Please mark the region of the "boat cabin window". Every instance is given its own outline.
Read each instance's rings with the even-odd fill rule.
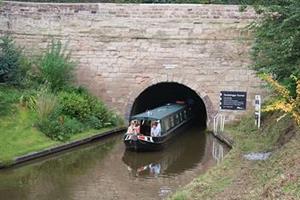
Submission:
[[[173,116],[172,116],[169,118],[170,122],[170,126],[171,128],[175,126],[173,125],[175,125]]]
[[[176,113],[174,117],[175,119],[175,123],[176,125],[180,123],[179,117],[179,113]]]
[[[180,123],[181,122],[183,121],[183,115],[181,111],[179,114]]]
[[[165,119],[164,121],[163,119],[163,126],[165,131],[169,130],[170,128],[169,120]]]
[[[184,120],[188,119],[187,118],[187,111],[185,110],[184,109],[183,114]]]

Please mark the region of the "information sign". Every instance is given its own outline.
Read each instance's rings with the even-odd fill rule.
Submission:
[[[247,93],[246,92],[236,91],[221,91],[220,94],[220,109],[226,110],[246,110],[247,97]]]

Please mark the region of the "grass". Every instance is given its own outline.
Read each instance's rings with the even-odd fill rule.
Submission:
[[[35,115],[27,109],[21,107],[15,110],[14,113],[0,118],[0,163],[7,164],[13,161],[14,158],[34,152],[38,151],[63,144],[63,142],[55,141],[52,140],[46,136],[44,134],[34,127]],[[69,142],[85,138],[94,135],[108,131],[113,128],[105,128],[98,130],[89,130],[72,136]]]
[[[226,130],[228,134],[235,142],[233,149],[226,155],[223,162],[209,170],[206,174],[202,175],[180,190],[168,199],[177,200],[212,199],[282,199],[300,199],[300,131],[291,118],[286,117],[278,122],[276,120],[280,115],[276,113],[264,115],[263,127],[258,131],[253,124],[253,119],[250,117],[244,118],[241,123],[230,126]],[[271,151],[273,152],[271,158],[265,161],[248,161],[243,158],[243,154],[250,152],[263,151]]]
[[[9,87],[5,85],[1,85],[0,83],[0,117],[9,115],[10,114],[14,112],[15,108],[13,105],[14,103],[18,102],[19,99],[22,94],[21,91],[12,87]]]
[[[263,117],[263,122],[262,120],[263,125],[259,131],[254,124],[254,120],[252,116],[248,116],[244,117],[240,123],[227,126],[226,129],[227,134],[236,142],[235,148],[240,150],[245,153],[249,152],[258,151],[270,151],[277,147],[276,143],[280,138],[280,137],[285,135],[286,130],[290,127],[294,125],[292,118],[286,117],[278,122],[277,123],[277,119],[282,115],[279,113],[271,113]]]

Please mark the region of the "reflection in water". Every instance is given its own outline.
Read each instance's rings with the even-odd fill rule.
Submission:
[[[213,141],[212,154],[213,158],[218,162],[216,163],[220,163],[223,159],[224,155],[224,149],[223,144],[222,144],[218,141],[216,140],[218,139],[214,139]]]
[[[206,145],[206,139],[207,135],[203,133],[199,133],[196,128],[195,130],[189,130],[189,132],[185,134],[184,133],[180,135],[162,151],[154,152],[139,152],[125,151],[123,158],[124,163],[128,166],[129,171],[135,176],[151,176],[166,175],[170,176],[173,174],[179,174],[183,172],[196,166],[203,159],[205,151]]]
[[[0,199],[44,200],[53,199],[101,199],[105,200],[116,199],[128,200],[141,199],[150,200],[164,198],[177,188],[186,184],[220,160],[220,159],[228,150],[220,144],[209,134],[202,133],[196,128],[188,131],[177,138],[162,151],[158,152],[146,152],[142,153],[132,152],[127,152],[122,141],[122,136],[115,136],[104,141],[95,143],[73,151],[38,161],[25,166],[0,171]],[[219,159],[214,160],[215,157]]]

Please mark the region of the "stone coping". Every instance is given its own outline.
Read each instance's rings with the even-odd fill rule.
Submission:
[[[43,157],[53,154],[65,151],[81,145],[82,145],[98,140],[117,134],[122,132],[127,129],[123,128],[125,127],[119,127],[121,128],[116,128],[106,132],[98,134],[85,138],[66,143],[58,146],[48,148],[40,151],[34,152],[18,157],[16,157],[13,161],[13,162],[6,164],[1,164],[0,162],[0,169],[8,168],[19,164]]]
[[[218,7],[222,8],[227,7],[235,7],[239,10],[241,5],[235,4],[206,4],[186,3],[118,3],[98,2],[42,2],[18,1],[1,1],[4,3],[24,4],[40,4],[59,5],[96,5],[100,4],[117,5],[140,5],[155,6],[159,5],[160,6],[168,6],[173,5],[185,7],[183,6],[197,6],[202,7],[200,6],[209,7]],[[254,6],[248,5],[246,6],[248,7],[252,7]]]

